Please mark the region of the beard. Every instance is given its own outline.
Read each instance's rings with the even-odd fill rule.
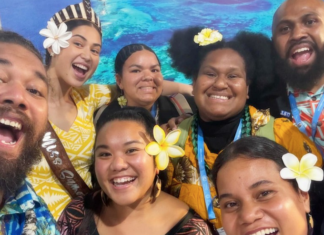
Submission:
[[[23,127],[25,131],[24,142],[22,146],[22,149],[18,157],[14,156],[8,156],[8,153],[0,152],[0,189],[4,194],[5,199],[9,196],[14,194],[21,185],[22,181],[26,178],[27,173],[31,170],[32,166],[37,163],[41,160],[41,154],[40,145],[45,129],[45,124],[44,126],[44,130],[37,136],[35,132],[35,126],[25,114],[19,111],[13,109],[9,107],[0,107],[0,115],[9,111],[18,114],[23,122]]]
[[[315,53],[316,57],[314,61],[308,69],[304,68],[295,68],[290,65],[287,59],[281,59],[277,52],[275,52],[275,65],[276,71],[280,78],[281,78],[291,87],[295,89],[299,89],[305,91],[309,91],[320,81],[324,74],[324,49],[320,50],[315,44],[313,53]]]

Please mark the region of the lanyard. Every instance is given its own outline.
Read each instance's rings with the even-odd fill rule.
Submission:
[[[151,110],[151,114],[153,117],[154,119],[156,116],[157,110],[157,106],[156,102],[155,102],[152,107]]]
[[[315,110],[312,120],[311,129],[312,127],[312,139],[315,144],[320,152],[321,152],[322,157],[324,160],[324,155],[322,150],[320,146],[316,143],[315,135],[317,130],[317,124],[320,116],[323,110],[324,106],[324,95],[322,95],[320,100]],[[300,116],[300,112],[299,112],[296,100],[293,94],[291,92],[289,95],[289,99],[292,111],[293,117],[295,120],[296,124],[300,131],[307,135],[308,137],[305,126],[302,122]]]
[[[213,210],[213,205],[209,186],[207,174],[206,173],[204,155],[204,140],[202,131],[200,127],[198,125],[198,163],[201,181],[203,189],[204,197],[209,219],[213,219],[217,218]],[[235,135],[234,140],[235,141],[241,138],[242,120],[241,118],[241,120]]]

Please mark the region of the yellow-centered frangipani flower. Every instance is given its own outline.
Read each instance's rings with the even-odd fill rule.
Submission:
[[[323,181],[323,170],[320,168],[315,166],[316,162],[317,162],[317,158],[314,154],[308,153],[302,157],[301,161],[299,162],[298,158],[294,155],[290,153],[286,153],[288,154],[284,154],[282,158],[286,168],[283,168],[280,172],[280,176],[284,179],[296,179],[298,184],[299,189],[305,192],[308,192],[310,188],[311,180],[318,181]]]
[[[219,31],[208,28],[206,28],[204,29],[196,35],[194,37],[194,42],[198,44],[200,45],[198,46],[205,46],[222,40],[223,37],[221,33],[219,33]]]
[[[148,154],[156,156],[155,157],[155,161],[156,165],[159,170],[164,170],[168,166],[169,160],[169,156],[173,158],[177,157],[181,157],[185,154],[184,150],[180,147],[175,145],[180,137],[181,131],[178,129],[171,131],[166,137],[163,129],[157,125],[155,125],[153,131],[154,138],[156,141],[151,142],[147,145],[145,149]]]
[[[127,103],[127,99],[123,96],[121,96],[117,98],[118,103],[121,107],[125,107]]]

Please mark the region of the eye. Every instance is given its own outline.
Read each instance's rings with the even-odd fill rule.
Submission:
[[[43,96],[41,92],[40,92],[36,89],[27,89],[30,93],[35,95],[38,96]]]
[[[78,42],[74,42],[74,46],[75,45],[78,47],[82,47],[82,44]]]
[[[281,33],[285,33],[289,31],[290,28],[287,26],[283,26],[279,28],[279,32]]]
[[[224,209],[230,209],[234,208],[238,206],[238,203],[234,201],[229,201],[231,202],[226,202],[223,206]]]
[[[161,72],[160,71],[159,69],[153,69],[152,72],[157,73]]]
[[[108,157],[112,155],[108,152],[101,152],[96,156],[101,157]]]
[[[209,72],[204,73],[209,77],[215,77],[217,75],[215,73]]]
[[[132,149],[128,149],[126,152],[126,154],[131,154],[137,152],[138,150],[134,148],[130,148]]]
[[[310,19],[306,20],[305,24],[308,26],[310,26],[317,22],[317,20],[313,19]]]
[[[100,50],[94,49],[91,50],[94,54],[99,55],[100,54]]]
[[[258,199],[265,199],[272,195],[274,192],[275,191],[269,190],[265,190],[267,191],[263,191],[259,194]]]
[[[138,73],[142,72],[138,69],[133,69],[135,70],[131,70],[131,73]]]
[[[239,77],[235,74],[232,74],[228,75],[228,78],[235,78]]]

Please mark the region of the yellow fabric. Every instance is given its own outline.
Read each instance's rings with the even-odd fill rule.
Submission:
[[[198,167],[198,163],[193,148],[191,137],[191,130],[189,130],[188,136],[184,147],[185,153],[185,157],[179,158],[176,164],[167,168],[168,172],[168,177],[172,177],[172,182],[168,186],[170,193],[186,203],[192,208],[205,220],[207,220],[207,212],[203,194],[203,190],[201,185]],[[300,158],[309,151],[315,154],[318,158],[317,166],[322,166],[322,158],[316,147],[308,137],[302,133],[288,119],[280,118],[275,120],[274,127],[274,131],[276,142],[281,145]],[[218,155],[210,152],[206,144],[204,144],[205,154],[205,160],[210,169],[211,169]],[[264,115],[265,121],[260,120],[260,115],[255,115],[259,111],[250,106],[249,109],[251,117],[258,117],[258,121],[251,121],[256,124],[251,126],[257,129],[256,125],[264,124],[269,120],[266,114]],[[210,221],[217,229],[222,227],[221,214],[220,209],[213,207],[217,218],[214,220]],[[211,194],[212,198],[216,196],[215,188],[211,181],[210,183],[209,181]]]
[[[77,107],[78,113],[76,119],[68,132],[66,132],[60,129],[52,123],[51,123],[56,133],[60,139],[72,163],[76,170],[89,187],[91,187],[91,177],[88,171],[91,161],[92,150],[94,143],[95,131],[93,121],[93,113],[101,106],[110,102],[110,90],[108,86],[102,85],[93,84],[89,85],[86,85],[80,88],[71,90],[71,96]],[[42,155],[42,160],[38,165],[34,166],[28,177],[38,195],[42,197],[47,204],[49,209],[53,215],[55,219],[57,219],[67,204],[71,201],[71,197],[55,176],[44,157]]]

